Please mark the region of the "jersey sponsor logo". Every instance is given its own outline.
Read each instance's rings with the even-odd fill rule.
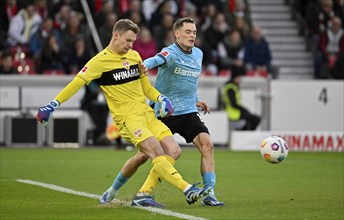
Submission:
[[[84,66],[81,71],[81,73],[84,73],[82,74],[86,73],[86,72],[88,68],[87,66]]]
[[[99,85],[116,85],[125,83],[139,79],[140,75],[140,71],[138,65],[132,65],[134,66],[130,66],[128,70],[123,68],[111,70],[112,71],[103,72],[101,76],[101,77],[96,80]]]
[[[134,131],[134,135],[137,137],[141,135],[142,134],[142,130],[140,129],[136,129],[138,130]]]
[[[176,74],[187,76],[190,76],[198,78],[200,76],[200,72],[196,71],[188,70],[183,69],[179,67],[176,67],[174,71],[175,75]]]
[[[139,69],[137,68],[133,68],[135,69],[126,70],[118,72],[112,74],[114,79],[117,81],[119,81],[123,79],[126,79],[131,78],[137,76],[141,75],[140,74]]]
[[[169,54],[169,52],[165,50],[164,50],[160,52],[161,55],[165,57],[167,57]]]
[[[130,68],[130,64],[129,61],[126,61],[122,63],[123,67],[128,70]]]

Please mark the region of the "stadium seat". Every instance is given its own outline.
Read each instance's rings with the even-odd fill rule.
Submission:
[[[22,75],[27,75],[25,74],[34,75],[36,73],[35,70],[35,68],[33,60],[29,58],[24,58],[19,61],[17,61],[13,62],[13,66],[17,69],[18,73]]]
[[[43,73],[45,75],[64,75],[65,74],[63,70],[55,69],[57,70],[53,69],[51,70],[44,70]]]
[[[231,71],[228,69],[221,69],[219,72],[218,76],[223,77],[229,77],[231,75]]]
[[[252,76],[250,77],[257,76],[267,78],[269,77],[269,72],[265,70],[257,71],[253,70],[250,70],[246,71],[246,76]]]
[[[213,75],[210,71],[206,70],[203,70],[201,74],[203,76],[209,77],[207,76],[213,76]]]

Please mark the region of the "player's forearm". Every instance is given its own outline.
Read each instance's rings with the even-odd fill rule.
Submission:
[[[144,93],[147,98],[151,100],[156,102],[158,97],[160,94],[151,84],[147,76],[145,76],[141,78],[141,82],[143,90]]]
[[[143,62],[148,69],[152,69],[165,63],[165,60],[163,59],[158,55],[157,54],[156,56],[149,58],[145,60],[143,61],[145,62]]]
[[[58,95],[54,98],[59,102],[60,106],[61,104],[69,99],[78,91],[85,85],[85,81],[81,78],[79,77],[75,77]]]

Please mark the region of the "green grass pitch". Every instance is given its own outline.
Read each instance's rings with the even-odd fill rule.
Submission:
[[[166,182],[162,182],[155,191],[156,200],[166,205],[166,210],[205,219],[344,219],[344,183],[344,153],[313,153],[291,152],[285,162],[276,165],[265,162],[258,152],[235,152],[224,149],[216,149],[215,153],[216,161],[217,181],[216,190],[217,198],[225,203],[225,207],[203,207],[200,202],[192,205],[187,204],[182,193]],[[129,207],[122,204],[113,204],[103,207],[98,207],[98,200],[56,191],[38,186],[21,183],[16,179],[26,179],[55,185],[78,191],[99,195],[103,193],[110,185],[125,161],[133,155],[136,151],[118,151],[108,148],[55,149],[49,148],[0,148],[0,219],[109,219],[178,219],[178,218]],[[183,148],[183,153],[176,166],[186,181],[193,183],[202,181],[199,171],[200,167],[199,162],[200,154],[193,148]],[[121,190],[117,197],[121,200],[129,201],[142,184],[152,165],[147,161]]]

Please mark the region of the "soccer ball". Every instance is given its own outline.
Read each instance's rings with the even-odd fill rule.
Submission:
[[[261,145],[260,152],[263,158],[268,162],[275,164],[277,164],[285,160],[288,155],[288,147],[286,141],[281,138],[277,136],[270,136],[263,140]]]

